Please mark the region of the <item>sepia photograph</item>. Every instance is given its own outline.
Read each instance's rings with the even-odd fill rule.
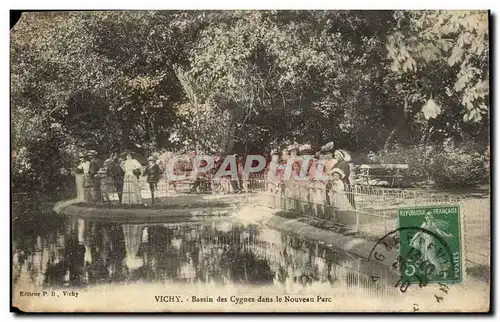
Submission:
[[[10,48],[10,148],[11,312],[311,312],[473,312],[490,313],[491,250],[490,79],[490,12],[486,10],[188,10],[11,11]]]

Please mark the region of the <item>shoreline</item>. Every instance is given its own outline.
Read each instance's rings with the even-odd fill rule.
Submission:
[[[225,220],[238,223],[256,223],[263,226],[286,233],[293,234],[355,256],[359,258],[366,264],[374,261],[369,261],[370,253],[377,243],[373,238],[364,238],[374,236],[353,236],[318,227],[301,221],[304,217],[299,214],[289,217],[278,214],[283,211],[263,206],[244,204],[243,202],[246,196],[240,196],[234,204],[222,203],[218,200],[205,200],[201,203],[185,204],[181,203],[166,205],[159,207],[124,208],[99,207],[89,207],[75,199],[61,201],[56,203],[53,208],[57,214],[78,217],[86,220],[111,221],[119,224],[128,223],[158,223],[167,221],[172,224],[209,222],[215,220]],[[484,280],[480,273],[489,266],[477,265],[482,267],[464,271],[467,276]],[[227,198],[227,195],[220,198]]]

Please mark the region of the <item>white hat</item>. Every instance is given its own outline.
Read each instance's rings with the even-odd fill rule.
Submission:
[[[340,176],[342,180],[345,176],[345,175],[344,171],[338,168],[333,168],[330,172],[331,175],[335,174],[333,173],[338,173]]]
[[[340,154],[342,157],[343,159],[345,156],[342,150],[335,150],[334,154]]]
[[[321,148],[321,151],[324,152],[331,152],[334,148],[334,142],[330,142],[328,143]]]
[[[352,158],[349,152],[343,149],[341,149],[342,152],[344,156],[344,160],[348,162],[349,162],[353,159]]]
[[[89,150],[87,153],[87,155],[92,156],[94,156],[98,154],[97,151],[93,150]]]
[[[335,151],[335,154],[337,154],[337,153],[341,155],[345,162],[346,161],[348,162],[351,161],[351,157],[349,153],[346,151],[342,149],[340,149]]]
[[[304,152],[311,152],[312,150],[311,145],[309,144],[304,144],[299,147],[299,152],[303,153]]]
[[[292,151],[299,151],[299,148],[297,144],[292,144],[288,146],[287,149],[289,152]]]

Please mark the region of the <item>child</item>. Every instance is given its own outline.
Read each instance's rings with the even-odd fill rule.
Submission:
[[[330,173],[332,177],[331,186],[329,193],[330,201],[332,206],[337,209],[342,210],[348,210],[352,209],[351,205],[345,193],[345,186],[342,180],[344,179],[345,173],[341,169],[337,168],[333,168]]]
[[[147,181],[149,184],[150,189],[151,193],[152,204],[155,204],[154,192],[157,190],[157,184],[159,180],[160,174],[160,169],[157,163],[156,162],[156,158],[152,156],[151,155],[148,159],[148,165],[147,165],[145,170],[144,171],[143,176],[147,176]]]
[[[271,152],[271,163],[267,165],[266,172],[267,190],[268,192],[273,194],[277,194],[279,190],[279,186],[281,177],[281,169],[278,169],[279,155],[278,151],[274,148]],[[276,168],[272,172],[271,165],[274,165]]]
[[[107,168],[109,165],[109,161],[108,159],[104,161],[104,167],[103,167],[98,171],[96,175],[100,178],[100,190],[102,195],[101,197],[104,203],[111,203],[109,196],[112,192],[112,191],[111,187],[113,183],[112,183],[107,174]]]

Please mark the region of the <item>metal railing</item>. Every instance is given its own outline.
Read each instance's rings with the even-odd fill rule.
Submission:
[[[391,228],[389,222],[390,218],[384,206],[378,202],[381,200],[377,198],[377,194],[367,195],[367,191],[359,191],[359,186],[352,186],[345,192],[337,193],[337,196],[330,194],[326,186],[318,183],[311,183],[310,185],[304,184],[300,185],[294,184],[280,184],[278,188],[268,188],[266,192],[255,198],[255,202],[261,205],[290,212],[305,214],[315,219],[334,222],[339,225],[339,228],[343,228],[354,233],[361,232],[369,232],[376,235],[383,235]],[[373,187],[369,187],[372,191],[376,191]],[[336,203],[340,200],[340,204]]]
[[[489,265],[490,235],[490,224],[489,199],[472,199],[462,196],[424,190],[388,188],[360,185],[352,185],[344,194],[347,199],[353,199],[355,206],[341,207],[329,198],[327,186],[318,182],[290,183],[268,182],[263,175],[255,175],[247,180],[233,180],[226,178],[215,180],[204,178],[170,181],[163,177],[153,186],[153,192],[150,185],[143,176],[130,182],[105,178],[97,180],[86,180],[84,184],[80,183],[79,199],[83,202],[109,204],[116,208],[134,204],[152,204],[154,194],[155,204],[162,206],[167,205],[192,204],[207,203],[213,205],[219,202],[224,203],[224,198],[212,197],[201,198],[198,196],[211,194],[232,196],[245,193],[245,202],[299,214],[320,221],[333,223],[345,231],[361,234],[373,239],[384,235],[397,228],[397,210],[401,207],[414,207],[430,205],[460,205],[462,210],[466,252],[466,260],[472,264]]]
[[[298,186],[281,184],[277,189],[267,189],[267,192],[255,198],[254,202],[264,206],[291,212],[301,213],[321,220],[332,221],[344,226],[351,232],[360,233],[369,238],[379,238],[388,233],[397,229],[397,214],[398,208],[444,205],[459,205],[461,209],[463,232],[462,244],[464,244],[466,266],[490,266],[490,198],[479,198],[426,190],[383,188],[374,186],[352,185],[346,195],[351,194],[355,201],[355,209],[341,209],[328,201],[326,187],[302,185]],[[324,199],[318,202],[318,190]]]
[[[87,176],[82,175],[76,178],[77,194],[76,199],[82,202],[102,205],[121,206],[152,204],[162,205],[177,204],[183,204],[182,199],[186,205],[200,199],[194,197],[190,198],[190,194],[195,196],[215,194],[218,195],[232,195],[256,192],[265,190],[265,182],[260,176],[253,176],[246,180],[231,180],[230,178],[212,179],[199,178],[195,179],[187,178],[183,180],[170,181],[167,177],[162,177],[156,182],[148,182],[145,176],[123,178],[123,180],[109,177],[97,177],[91,178]]]

